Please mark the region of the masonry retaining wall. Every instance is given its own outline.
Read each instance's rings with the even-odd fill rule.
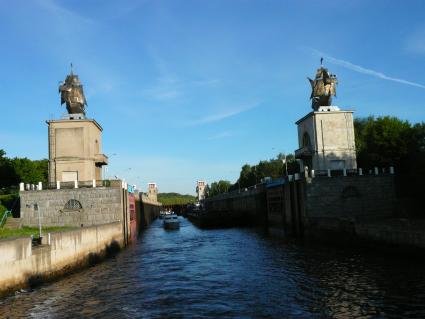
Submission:
[[[395,215],[396,201],[394,175],[387,174],[383,175],[349,176],[323,177],[307,180],[305,186],[305,203],[304,222],[305,228],[311,232],[315,231],[326,230],[350,233],[355,233],[355,224],[367,221],[382,220],[388,219]]]
[[[352,220],[373,219],[391,216],[394,212],[395,202],[394,175],[383,175],[351,176],[323,177],[311,179],[306,183],[306,214],[309,218],[320,217],[331,217],[346,218]]]
[[[50,240],[50,245],[47,241],[47,234],[45,234],[43,245],[36,247],[32,247],[30,238],[20,238],[0,241],[0,295],[22,287],[26,287],[35,282],[47,280],[66,274],[74,269],[95,261],[99,258],[107,254],[108,251],[122,247],[124,243],[122,224],[120,221],[112,223],[88,227],[70,231],[51,233]]]
[[[93,188],[61,189],[35,191],[20,191],[21,209],[21,217],[24,226],[37,226],[39,222],[39,213],[41,218],[41,224],[44,226],[87,226],[108,223],[123,220],[123,192],[121,188],[109,187]],[[77,207],[70,208],[65,206],[70,200],[75,205],[81,204],[81,208]]]

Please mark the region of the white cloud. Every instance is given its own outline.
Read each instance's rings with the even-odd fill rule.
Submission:
[[[320,51],[313,49],[314,54],[325,58],[325,61],[334,64],[339,65],[343,67],[354,71],[360,73],[368,75],[382,79],[394,82],[412,86],[421,88],[425,90],[425,85],[410,81],[402,79],[389,76],[381,72],[370,69],[357,65],[345,60],[338,59]]]

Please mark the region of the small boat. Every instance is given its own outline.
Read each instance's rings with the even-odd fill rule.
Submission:
[[[160,219],[162,219],[167,215],[174,214],[173,212],[169,210],[164,210],[166,211],[160,211],[160,216],[159,214]]]
[[[178,220],[178,216],[174,214],[168,214],[164,216],[163,223],[164,229],[179,229],[180,225],[180,221]]]

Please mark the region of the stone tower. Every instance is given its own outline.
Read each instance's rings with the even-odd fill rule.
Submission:
[[[200,201],[204,200],[205,198],[205,189],[206,185],[205,181],[203,181],[199,180],[198,182],[197,180],[197,185],[196,189],[197,195],[197,200]]]
[[[321,66],[317,71],[315,80],[309,79],[312,86],[312,93],[311,95],[313,111],[309,113],[296,122],[298,129],[298,138],[299,148],[295,152],[295,157],[301,160],[303,165],[315,170],[325,170],[329,169],[333,170],[352,169],[357,169],[353,115],[353,111],[347,110],[341,110],[336,106],[331,105],[331,96],[336,94],[336,88],[337,80],[335,75],[329,73],[328,70]]]
[[[148,183],[148,193],[147,195],[150,200],[157,202],[158,189],[156,183],[151,182],[153,183]]]
[[[108,164],[108,158],[102,152],[102,127],[93,119],[86,119],[84,106],[87,104],[82,90],[82,86],[78,79],[79,78],[71,72],[67,77],[65,82],[60,85],[59,90],[61,93],[61,104],[66,103],[68,112],[62,119],[47,121],[48,127],[49,159],[49,183],[53,184],[57,181],[64,182],[102,180],[102,166]]]

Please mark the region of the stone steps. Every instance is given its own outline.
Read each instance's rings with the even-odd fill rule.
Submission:
[[[6,229],[20,229],[22,226],[22,222],[21,218],[15,218],[9,217],[6,222],[3,228]]]

